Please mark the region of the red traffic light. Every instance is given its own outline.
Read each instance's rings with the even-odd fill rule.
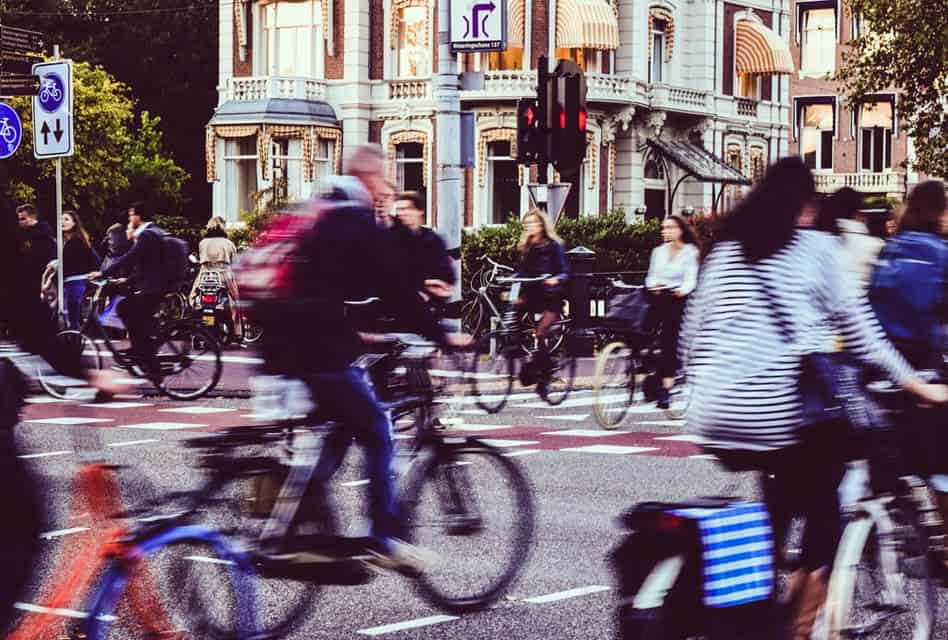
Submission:
[[[584,110],[579,110],[578,115],[578,120],[579,130],[585,131],[587,127],[587,112]]]
[[[531,107],[526,110],[525,114],[527,125],[532,127],[535,119],[535,115],[534,111],[532,107]]]
[[[559,128],[564,129],[566,128],[566,112],[561,110],[559,114]]]

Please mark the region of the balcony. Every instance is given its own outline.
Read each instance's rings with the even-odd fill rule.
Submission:
[[[313,101],[321,101],[326,99],[326,82],[322,80],[298,77],[260,76],[253,77],[229,77],[220,89],[221,102],[236,102],[259,101],[277,98]]]
[[[431,84],[430,80],[426,79],[413,79],[409,80],[392,80],[388,82],[388,99],[403,101],[407,100],[411,101],[428,99],[430,96],[430,92],[429,88]]]
[[[743,117],[758,118],[758,101],[747,98],[737,97],[735,100],[737,115]]]
[[[608,74],[590,73],[585,75],[587,87],[587,101],[591,102],[625,104],[641,103],[643,106],[646,102],[644,86],[628,76]]]
[[[500,70],[484,72],[484,88],[479,90],[461,91],[462,100],[490,100],[517,99],[536,96],[537,72],[529,70]]]
[[[703,115],[708,114],[710,107],[710,92],[701,90],[655,83],[650,86],[649,91],[650,109],[691,113]]]
[[[821,193],[832,193],[843,187],[849,187],[859,192],[880,194],[884,193],[895,194],[903,193],[905,186],[905,174],[892,172],[872,173],[822,173],[816,172],[814,176],[817,191]]]

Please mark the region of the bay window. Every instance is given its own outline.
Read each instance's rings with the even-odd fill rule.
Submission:
[[[321,13],[319,1],[314,0],[306,0],[291,2],[276,2],[263,7],[262,12],[263,45],[262,50],[265,56],[264,67],[268,75],[290,77],[320,77],[322,73],[324,48],[322,44],[321,29]]]

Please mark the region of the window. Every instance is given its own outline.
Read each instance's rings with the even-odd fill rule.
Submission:
[[[424,152],[422,143],[403,143],[396,146],[396,185],[399,191],[424,191]]]
[[[335,143],[333,140],[325,138],[317,138],[314,148],[314,189],[317,189],[327,178],[335,173],[334,161]]]
[[[819,8],[802,11],[800,32],[802,37],[801,48],[801,72],[809,74],[832,74],[835,70],[836,46],[837,37],[836,32],[836,13],[834,8]]]
[[[523,70],[523,58],[524,50],[521,48],[509,48],[503,52],[494,52],[483,54],[486,58],[487,69],[492,71],[501,70]]]
[[[757,74],[737,73],[738,84],[737,82],[738,89],[737,96],[757,100],[759,100],[761,94],[760,90],[761,84],[761,76]]]
[[[892,142],[894,118],[892,102],[886,101],[861,104],[859,115],[859,121],[860,167],[862,171],[873,172],[882,172],[891,169],[892,163]]]
[[[657,160],[654,156],[649,156],[644,166],[644,178],[647,180],[665,180],[665,175],[664,168],[661,162]]]
[[[322,58],[324,49],[321,45],[321,13],[319,3],[314,0],[306,0],[302,2],[276,2],[263,8],[263,34],[265,43],[263,49],[266,55],[265,69],[269,75],[280,76],[317,77],[322,74]]]
[[[292,139],[274,139],[272,149],[272,164],[273,198],[274,202],[293,202],[301,200],[303,196],[302,188],[303,184],[303,164],[302,141],[297,138]]]
[[[655,83],[664,82],[664,55],[666,43],[666,36],[667,22],[663,20],[655,19],[652,22],[651,45],[651,62],[649,72],[649,81]]]
[[[807,167],[813,170],[833,170],[833,149],[835,110],[833,104],[829,103],[803,105],[800,132],[800,152]]]
[[[488,175],[488,192],[490,200],[490,224],[505,224],[509,218],[519,218],[521,188],[519,182],[519,165],[511,156],[511,145],[509,141],[497,141],[488,143],[487,147]]]
[[[244,212],[252,212],[256,210],[255,196],[258,191],[257,172],[257,143],[255,135],[249,137],[230,139],[225,140],[225,159],[226,182],[228,189],[225,199],[227,214],[235,219]]]
[[[397,69],[398,77],[404,78],[424,77],[430,75],[430,46],[428,46],[428,8],[421,6],[403,8],[399,10],[397,42]]]
[[[759,147],[751,147],[750,152],[750,179],[755,183],[762,179],[765,173],[767,164],[765,150]]]
[[[603,51],[585,48],[572,48],[568,49],[562,48],[557,48],[556,53],[557,59],[569,59],[577,63],[585,72],[594,73],[600,72],[602,68],[602,61]]]

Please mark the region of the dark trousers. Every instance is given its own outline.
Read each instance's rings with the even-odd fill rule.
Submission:
[[[127,328],[133,354],[143,368],[153,371],[157,369],[156,354],[157,346],[154,341],[155,327],[154,317],[163,299],[163,294],[156,294],[134,293],[122,301],[118,307],[118,313]]]
[[[657,367],[659,375],[663,378],[672,378],[676,376],[679,366],[678,353],[678,345],[683,313],[687,297],[678,297],[670,293],[654,294],[651,298],[650,324],[653,331],[660,331],[659,345],[662,354]]]

